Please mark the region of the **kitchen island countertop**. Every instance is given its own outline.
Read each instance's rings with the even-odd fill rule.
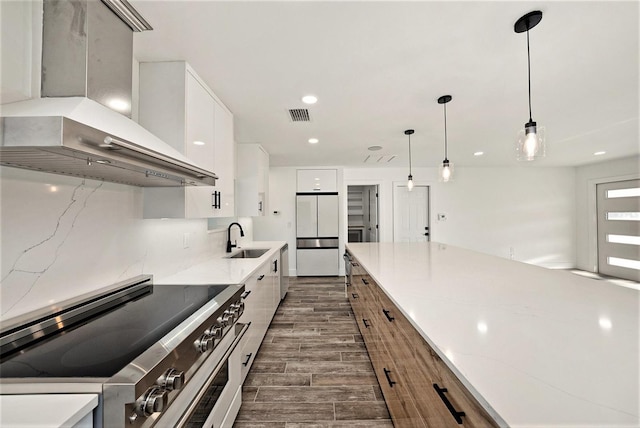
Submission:
[[[200,285],[205,284],[209,285],[226,284],[241,284],[245,282],[255,270],[287,244],[285,241],[254,241],[252,242],[243,244],[241,248],[236,248],[230,253],[212,257],[208,260],[167,276],[161,277],[154,277],[153,284],[187,284]],[[268,249],[269,251],[257,258],[240,258],[232,259],[227,256],[234,254],[243,249]]]
[[[348,243],[347,248],[484,407],[503,425],[520,427],[640,427],[639,365],[640,319],[640,292],[603,281],[585,278],[566,271],[557,271],[442,244],[432,243]]]

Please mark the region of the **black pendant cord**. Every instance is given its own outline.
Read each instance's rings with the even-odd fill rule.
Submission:
[[[527,40],[527,48],[528,70],[528,89],[529,109],[529,113],[530,115],[529,122],[533,122],[532,118],[531,97],[531,80],[530,59],[529,34],[529,31],[528,28],[526,32]]]
[[[444,103],[444,127],[445,145],[445,161],[448,160],[447,149],[447,130],[446,111],[446,103]]]
[[[413,175],[412,174],[411,167],[412,160],[411,162],[411,153],[410,134],[409,135],[409,168],[410,166],[409,176]]]

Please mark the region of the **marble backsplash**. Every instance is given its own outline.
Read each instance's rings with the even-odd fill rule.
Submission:
[[[140,274],[151,274],[158,279],[225,252],[226,230],[211,231],[207,229],[207,219],[190,219],[142,220],[142,188],[0,166],[0,320],[6,320],[38,308],[55,305],[57,302],[122,281]],[[242,241],[251,239],[251,233],[240,240],[236,227],[233,238]]]

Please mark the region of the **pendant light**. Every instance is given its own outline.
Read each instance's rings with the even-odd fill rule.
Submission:
[[[408,191],[412,190],[414,186],[413,179],[411,172],[411,146],[410,141],[411,135],[415,132],[413,129],[409,129],[404,131],[404,134],[408,136],[409,146],[409,172],[407,185]]]
[[[444,141],[445,157],[441,166],[439,176],[439,181],[446,182],[452,180],[453,176],[453,164],[450,163],[448,159],[447,148],[447,132],[446,109],[446,104],[452,100],[452,95],[444,95],[437,99],[439,104],[443,104],[444,110]]]
[[[516,151],[518,160],[531,161],[545,156],[545,140],[544,136],[545,132],[544,128],[538,127],[536,122],[532,120],[531,105],[531,74],[530,59],[529,36],[529,31],[537,25],[542,19],[542,11],[533,11],[523,16],[517,20],[514,26],[514,32],[519,33],[526,32],[527,38],[528,83],[529,113],[529,120],[525,125],[524,129],[519,132]]]

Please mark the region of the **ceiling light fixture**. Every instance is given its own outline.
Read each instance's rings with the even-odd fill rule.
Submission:
[[[311,144],[315,144],[319,142],[319,139],[315,138],[311,138],[307,141]]]
[[[538,127],[536,122],[532,120],[531,105],[531,81],[529,35],[529,30],[535,27],[542,19],[542,11],[533,11],[519,18],[514,25],[514,32],[519,33],[526,32],[527,36],[528,85],[529,111],[529,120],[525,125],[524,129],[519,132],[517,147],[517,160],[531,161],[545,156],[545,132],[544,128]]]
[[[408,189],[408,192],[412,190],[414,186],[413,179],[411,172],[411,148],[410,141],[411,135],[415,132],[413,129],[409,129],[404,131],[404,134],[408,136],[409,148],[409,172],[407,185]]]
[[[205,142],[198,140],[192,142],[194,143],[192,144],[201,146],[205,145]]]
[[[606,151],[598,151],[593,153],[595,154],[593,155],[598,156],[606,154]]]
[[[306,104],[315,104],[318,100],[318,98],[316,96],[312,95],[307,95],[302,97],[302,101]]]
[[[446,110],[446,104],[452,100],[452,95],[444,95],[438,98],[438,103],[443,104],[444,110],[444,139],[445,157],[442,164],[440,168],[439,181],[446,182],[452,180],[453,172],[453,165],[449,162],[448,158],[447,147],[447,133]]]
[[[476,151],[478,152],[474,152],[473,155],[476,156],[481,156],[485,153],[481,151]]]

